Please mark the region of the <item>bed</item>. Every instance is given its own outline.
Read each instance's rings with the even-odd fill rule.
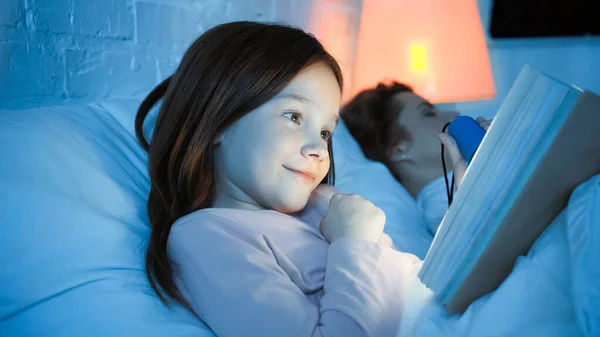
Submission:
[[[166,308],[152,292],[144,274],[143,255],[149,230],[145,207],[149,184],[145,163],[147,158],[135,140],[133,122],[138,101],[134,99],[0,112],[0,332],[0,336],[22,337],[121,336],[155,336],[206,337],[215,335],[196,317],[176,304]],[[560,332],[556,336],[598,336],[600,332],[600,273],[597,262],[600,258],[600,217],[600,177],[596,176],[580,186],[574,194],[570,205],[536,243],[529,254],[520,260],[508,280],[497,291],[474,303],[464,315],[448,317],[429,292],[415,278],[414,291],[407,301],[399,336],[518,335],[519,329],[529,329],[524,335],[551,336],[551,332]],[[415,202],[382,165],[366,160],[351,137],[340,128],[333,137],[338,187],[345,192],[362,194],[386,211],[388,220],[386,230],[398,246],[421,257],[425,256],[431,236],[416,209]],[[151,133],[151,117],[146,129]]]

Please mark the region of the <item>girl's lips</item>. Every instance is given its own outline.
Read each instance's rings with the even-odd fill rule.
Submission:
[[[316,178],[316,174],[312,172],[308,171],[291,169],[292,168],[284,167],[287,169],[293,172],[301,177],[305,180],[311,183],[311,184],[315,182]]]

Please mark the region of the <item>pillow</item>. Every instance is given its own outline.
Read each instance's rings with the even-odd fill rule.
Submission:
[[[144,251],[149,229],[145,208],[149,185],[145,154],[135,139],[133,125],[138,102],[126,100],[103,103],[0,112],[0,288],[0,336],[22,337],[121,336],[187,336],[202,337],[215,335],[195,316],[175,303],[170,309],[161,303],[152,291],[144,273]]]
[[[566,212],[570,263],[570,275],[571,295],[574,305],[576,317],[580,327],[585,336],[600,336],[600,269],[598,262],[600,258],[600,204],[600,174],[596,174],[580,185],[572,192]]]
[[[359,145],[354,139],[342,121],[340,121],[332,136],[336,181],[335,186],[345,193],[356,193],[369,200],[386,213],[386,221],[385,232],[393,239],[395,247],[402,251],[414,254],[420,258],[424,259],[433,238],[423,221],[415,200],[393,176],[384,164],[366,159]]]

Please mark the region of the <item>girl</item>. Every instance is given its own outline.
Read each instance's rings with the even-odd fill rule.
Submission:
[[[141,105],[136,120],[136,131],[141,144],[148,150],[151,187],[147,207],[152,228],[146,255],[147,275],[153,288],[165,303],[171,298],[189,307],[221,337],[237,336],[394,336],[398,326],[409,275],[419,261],[414,256],[393,250],[382,239],[385,216],[381,210],[357,195],[333,194],[327,187],[317,187],[332,170],[330,137],[338,118],[342,81],[339,65],[315,38],[298,29],[266,23],[236,22],[221,25],[207,31],[191,45],[174,74],[154,89]],[[142,124],[150,109],[162,97],[162,103],[150,144],[143,137]]]

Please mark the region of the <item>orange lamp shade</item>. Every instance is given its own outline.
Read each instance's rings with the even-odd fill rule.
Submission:
[[[416,93],[435,103],[485,99],[492,99],[495,95],[495,90],[486,43],[478,10],[476,0],[364,0],[362,11],[352,78],[352,96],[365,89],[373,87],[379,82],[386,80],[395,80],[412,86]]]
[[[353,4],[346,0],[316,0],[312,3],[307,30],[316,36],[326,49],[336,60],[339,64],[344,78],[344,90],[342,94],[342,101],[346,101],[350,99],[352,85],[351,78],[351,71],[354,65],[354,61],[356,50],[356,38],[358,34],[358,27],[360,20],[360,10]]]

